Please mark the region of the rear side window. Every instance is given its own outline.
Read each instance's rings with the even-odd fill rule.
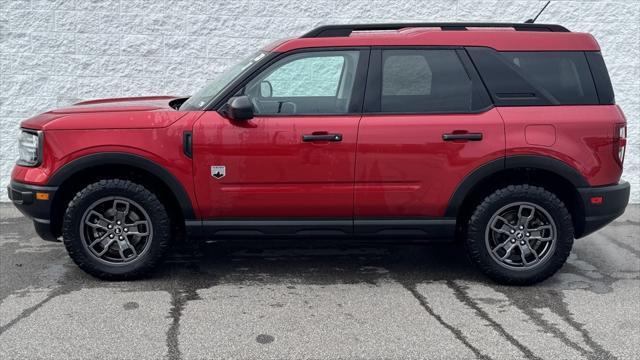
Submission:
[[[479,71],[496,105],[509,106],[534,105],[569,105],[600,104],[587,58],[583,52],[500,52],[487,48],[467,48],[468,52]]]
[[[409,53],[385,52],[383,70],[382,93],[382,97],[401,96],[418,96],[431,94],[432,72],[430,67],[424,56]]]
[[[393,49],[395,50],[382,50],[381,67],[380,112],[391,113],[466,113],[474,111],[474,96],[475,87],[473,82],[455,50]],[[482,106],[487,107],[486,101]]]

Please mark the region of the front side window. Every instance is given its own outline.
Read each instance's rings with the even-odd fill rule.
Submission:
[[[419,113],[458,112],[463,113],[472,111],[474,90],[472,81],[454,50],[422,50],[405,49],[401,50],[383,50],[382,55],[382,65],[381,112],[400,113]]]
[[[288,56],[278,61],[249,82],[240,93],[249,96],[254,106],[254,114],[259,115],[291,115],[314,114],[348,114],[360,53],[359,51],[312,51],[314,52],[301,53]]]

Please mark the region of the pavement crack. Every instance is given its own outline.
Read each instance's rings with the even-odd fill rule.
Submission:
[[[470,343],[462,333],[461,331],[445,321],[442,317],[435,313],[429,305],[427,300],[418,291],[415,285],[412,284],[410,285],[401,282],[402,286],[414,296],[425,311],[439,322],[443,326],[447,329],[454,335],[456,339],[463,343],[469,350],[473,352],[477,359],[485,359],[490,360],[491,358],[486,355],[481,353],[481,351]]]
[[[180,322],[185,305],[187,300],[183,293],[178,289],[174,289],[170,292],[171,296],[171,302],[172,306],[170,310],[169,315],[172,321],[166,335],[167,355],[168,360],[178,360],[183,357],[179,348],[179,344]]]
[[[53,299],[58,296],[66,294],[70,292],[70,290],[63,287],[58,287],[51,291],[49,295],[44,299],[38,303],[22,311],[20,315],[6,324],[0,327],[0,335],[15,325],[23,319],[27,318],[40,308]]]
[[[485,311],[479,307],[477,303],[473,299],[469,297],[461,286],[452,281],[446,281],[447,285],[453,290],[457,299],[472,309],[483,319],[488,322],[493,329],[523,353],[527,359],[540,359],[532,351],[510,334]]]
[[[560,298],[559,306],[550,310],[554,312],[571,327],[577,331],[582,337],[588,347],[592,350],[587,357],[594,359],[615,359],[616,357],[593,339],[587,330],[584,328],[584,324],[578,322],[574,319],[565,302],[561,293],[557,293]]]
[[[627,225],[640,226],[640,221],[630,220],[631,219],[627,219],[625,220],[618,220],[613,222],[608,226],[612,226],[614,227]]]
[[[171,324],[166,334],[166,339],[167,353],[166,358],[169,360],[178,360],[182,359],[182,355],[179,342],[180,329],[183,312],[188,301],[195,300],[200,300],[196,287],[190,283],[186,282],[182,279],[178,279],[171,288],[167,289],[171,296],[171,308],[168,315],[172,319]],[[199,268],[195,263],[191,263],[188,267],[191,276],[197,276],[199,273]]]
[[[534,324],[543,329],[550,332],[558,339],[571,348],[579,352],[583,356],[588,359],[597,359],[598,357],[594,357],[593,352],[589,349],[585,349],[573,341],[561,330],[556,326],[543,319],[541,314],[528,307],[521,307],[516,305],[520,310],[532,320]],[[565,318],[558,314],[560,317],[581,334],[584,340],[585,337],[582,331],[574,326]]]
[[[625,243],[604,232],[600,232],[597,234],[601,235],[606,238],[617,246],[633,254],[635,257],[640,258],[640,251]]]
[[[615,359],[615,356],[606,350],[592,339],[589,333],[584,329],[583,325],[574,320],[570,312],[566,303],[564,302],[562,293],[557,291],[551,291],[541,292],[525,290],[520,290],[515,292],[505,291],[499,291],[507,297],[511,305],[524,313],[532,321],[534,325],[550,333],[564,344],[580,353],[580,355],[586,359]],[[536,308],[546,308],[553,312],[563,321],[574,330],[579,333],[585,344],[588,348],[582,346],[569,338],[568,335],[557,326],[544,319],[541,313],[534,310]],[[532,299],[534,304],[546,304],[545,306],[531,307]],[[453,283],[452,287],[460,285]],[[464,294],[464,291],[460,287],[460,291]]]

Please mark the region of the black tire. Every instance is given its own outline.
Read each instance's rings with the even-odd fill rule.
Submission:
[[[574,232],[571,215],[562,201],[552,193],[541,187],[526,185],[511,185],[494,192],[485,198],[476,208],[469,220],[467,228],[467,235],[465,243],[470,258],[481,271],[496,282],[507,285],[531,285],[543,281],[558,271],[564,264],[570,253],[574,238]],[[523,268],[517,269],[509,268],[509,264],[503,264],[491,254],[487,238],[490,231],[489,223],[500,210],[513,204],[518,204],[524,202],[533,204],[539,207],[549,215],[555,226],[555,247],[553,251],[549,250],[545,262],[541,261],[532,268]],[[508,237],[509,241],[513,242],[514,238]]]
[[[159,264],[162,260],[171,242],[170,219],[164,206],[154,194],[143,186],[127,180],[115,179],[97,181],[87,186],[74,197],[69,204],[65,213],[62,232],[64,245],[73,261],[83,270],[91,275],[101,279],[110,280],[129,280],[142,277]],[[113,198],[129,201],[139,207],[148,216],[151,231],[147,227],[147,232],[151,235],[147,238],[148,244],[130,263],[110,264],[91,253],[83,239],[87,237],[81,227],[85,215],[91,206],[106,198]]]

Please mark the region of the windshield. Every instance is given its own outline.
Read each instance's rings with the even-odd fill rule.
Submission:
[[[231,67],[227,69],[204,87],[190,97],[180,106],[180,110],[185,110],[189,111],[198,110],[203,110],[215,96],[219,94],[221,90],[252,66],[266,56],[266,52],[260,51],[255,53]]]

